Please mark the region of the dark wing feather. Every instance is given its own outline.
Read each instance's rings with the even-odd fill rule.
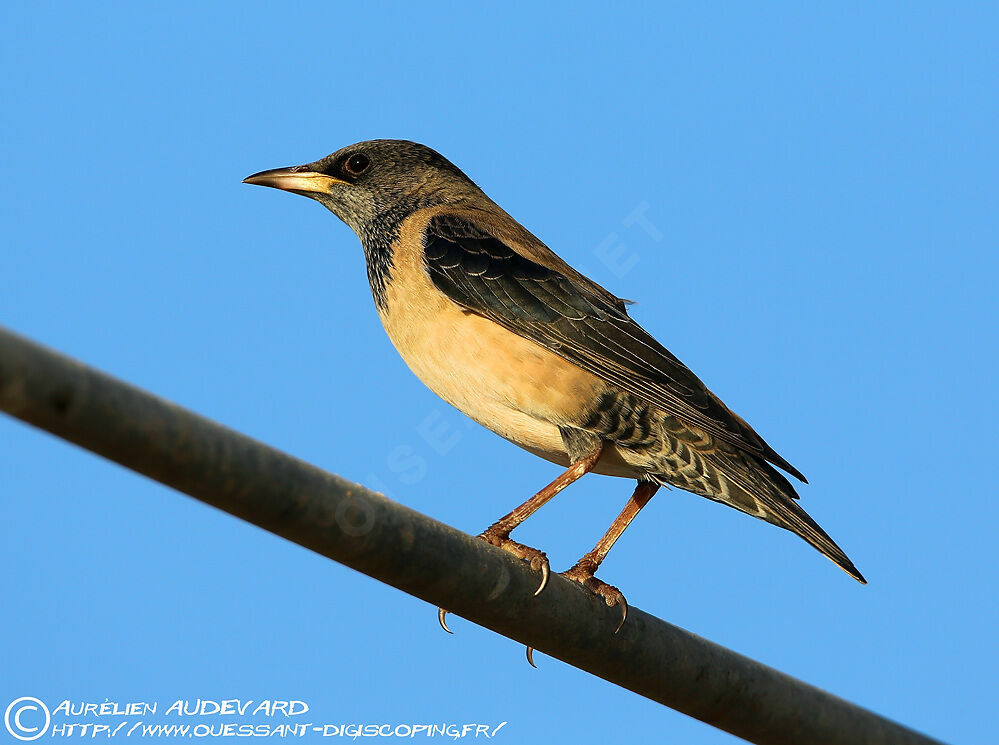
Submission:
[[[777,453],[739,417],[729,410],[689,369],[628,316],[623,304],[611,302],[606,291],[542,266],[526,258],[467,218],[438,214],[430,220],[424,234],[425,263],[432,282],[453,301],[541,345],[603,379],[724,440],[775,464],[804,482],[804,477]]]

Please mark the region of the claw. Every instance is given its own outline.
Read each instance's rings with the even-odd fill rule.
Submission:
[[[618,599],[618,603],[621,607],[622,612],[620,621],[614,633],[617,634],[623,626],[626,620],[628,613],[629,606],[626,600],[622,594]]]
[[[450,630],[446,623],[446,615],[449,612],[442,608],[438,608],[438,619],[441,626],[444,631],[452,635],[454,632]]]
[[[548,582],[550,574],[550,569],[548,561],[546,559],[541,566],[542,579],[540,584],[534,594],[535,597],[539,595],[545,588]]]
[[[530,646],[526,646],[526,652],[527,660],[531,666],[537,669],[537,665],[534,663],[533,656],[534,648]]]

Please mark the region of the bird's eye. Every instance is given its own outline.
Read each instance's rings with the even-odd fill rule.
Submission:
[[[368,157],[361,153],[355,153],[348,158],[344,163],[343,168],[349,175],[358,176],[365,172],[370,167],[370,161]]]

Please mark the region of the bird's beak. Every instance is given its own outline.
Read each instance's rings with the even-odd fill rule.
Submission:
[[[243,183],[270,187],[305,195],[314,194],[329,194],[329,187],[333,184],[347,184],[343,180],[311,170],[309,165],[272,169],[254,174],[244,179]]]

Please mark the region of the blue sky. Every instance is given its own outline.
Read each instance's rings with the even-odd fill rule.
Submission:
[[[862,588],[793,535],[683,492],[660,492],[613,551],[600,573],[646,611],[943,739],[983,744],[995,733],[996,602],[996,368],[997,194],[996,10],[973,4],[724,5],[660,4],[613,11],[583,4],[456,6],[174,3],[160,7],[20,3],[4,9],[0,128],[0,323],[471,533],[478,532],[553,477],[556,469],[470,423],[427,391],[397,358],[374,313],[357,238],[331,215],[307,200],[239,184],[249,172],[310,161],[355,141],[379,137],[414,139],[440,150],[563,257],[617,294],[638,300],[632,314],[810,478],[801,503],[845,549],[871,583]],[[541,655],[535,672],[517,644],[456,618],[446,636],[428,605],[7,418],[0,420],[0,552],[2,585],[0,705],[29,694],[46,702],[303,699],[317,722],[507,722],[498,742],[592,743],[614,736],[697,745],[737,740]],[[518,534],[564,568],[589,549],[629,495],[629,482],[593,476],[570,488],[528,522]],[[453,435],[442,449],[420,433],[442,425]]]

